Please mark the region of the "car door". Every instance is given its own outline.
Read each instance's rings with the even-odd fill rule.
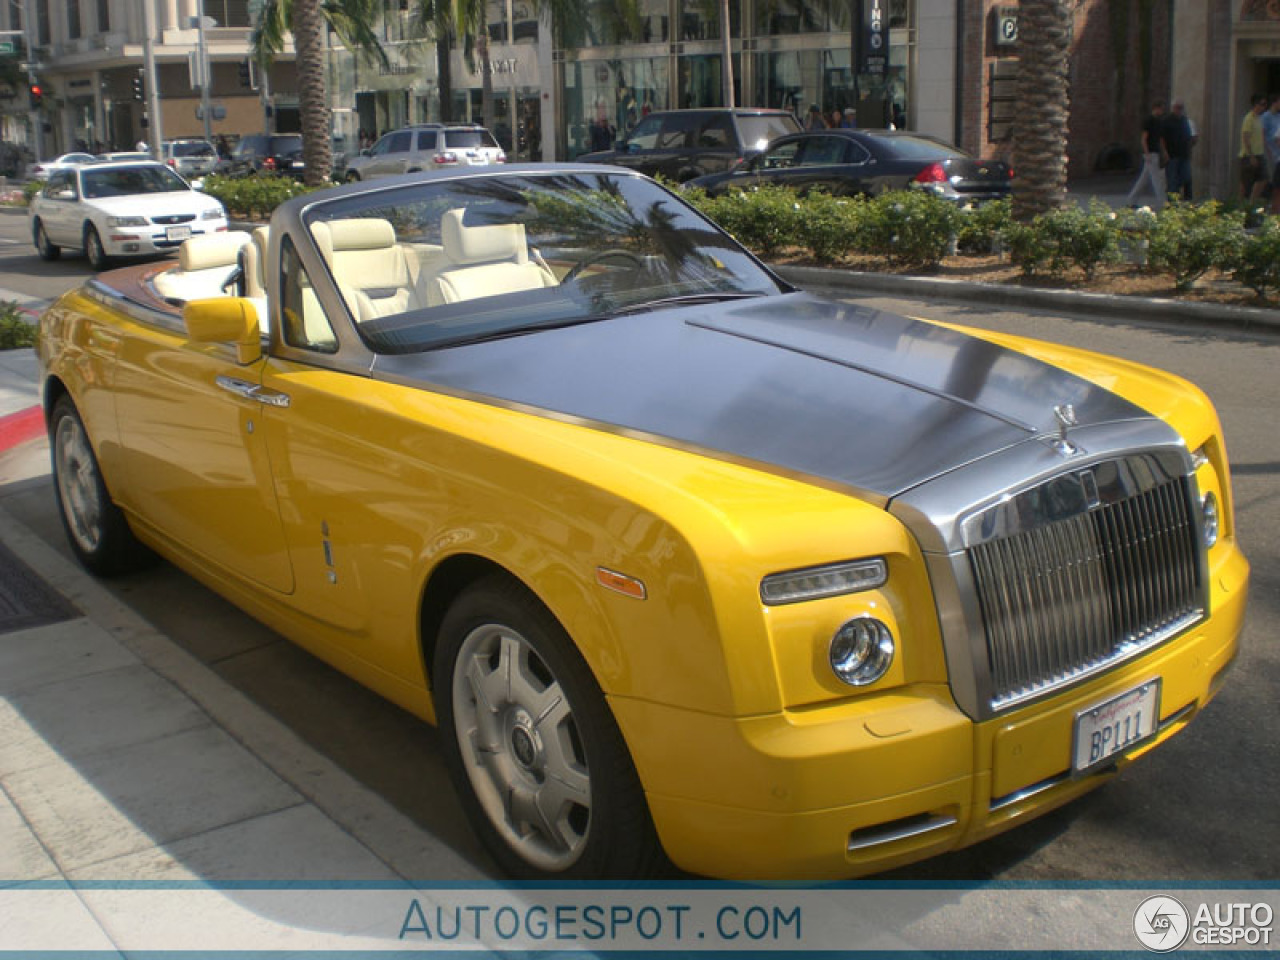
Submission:
[[[643,172],[649,172],[649,167],[657,155],[657,147],[664,120],[661,115],[654,114],[643,119],[630,134],[619,151],[610,158],[609,162]]]
[[[436,165],[434,160],[438,144],[438,132],[434,130],[422,130],[417,133],[416,149],[406,167],[406,172],[417,172],[433,169]]]
[[[790,173],[789,184],[802,192],[814,189],[822,189],[835,195],[855,195],[867,191],[864,179],[870,155],[861,145],[845,137],[828,135],[815,135],[804,138],[797,160]]]
[[[79,229],[79,192],[76,186],[76,176],[73,170],[63,170],[52,173],[42,192],[40,217],[50,241],[59,246],[79,246],[82,241]]]
[[[396,131],[385,136],[378,141],[373,150],[372,162],[366,170],[366,175],[372,177],[382,177],[398,175],[406,171],[413,141],[413,131]]]
[[[234,345],[190,343],[180,317],[139,309],[133,321],[122,325],[114,370],[116,414],[126,480],[118,493],[125,505],[165,536],[230,576],[282,594],[292,591],[293,581],[262,425],[266,398],[256,391],[265,359],[248,365],[239,364]]]

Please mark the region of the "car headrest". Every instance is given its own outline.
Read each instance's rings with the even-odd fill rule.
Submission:
[[[180,269],[185,272],[232,266],[237,263],[240,249],[250,241],[250,235],[242,232],[220,232],[193,236],[180,244],[178,257]]]
[[[357,218],[352,219],[328,221],[333,251],[344,251],[378,249],[393,247],[396,241],[394,228],[388,220],[377,218]]]
[[[446,212],[442,218],[442,244],[445,255],[452,262],[459,265],[466,265],[508,260],[523,264],[527,259],[524,224],[509,224],[468,226],[463,224],[464,209],[455,209]]]

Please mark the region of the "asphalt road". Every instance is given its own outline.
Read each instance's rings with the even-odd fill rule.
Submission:
[[[1280,608],[1280,486],[1276,420],[1280,406],[1280,341],[1231,332],[1212,335],[1186,328],[1118,324],[963,306],[869,299],[877,307],[1069,343],[1146,362],[1184,375],[1204,388],[1219,408],[1233,465],[1239,535],[1254,567],[1251,604],[1241,657],[1222,694],[1185,732],[1100,790],[1061,810],[970,849],[900,870],[888,876],[900,880],[1250,881],[1280,879],[1280,655],[1276,626]],[[110,584],[117,596],[354,776],[468,858],[484,862],[445,775],[434,731],[286,642],[169,566]],[[71,288],[90,272],[82,257],[72,255],[53,265],[40,262],[30,245],[25,218],[0,215],[0,288],[46,298]],[[6,504],[58,549],[66,552],[48,486],[37,482],[6,493]]]

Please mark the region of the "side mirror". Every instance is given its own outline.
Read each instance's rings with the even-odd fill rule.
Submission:
[[[360,151],[360,156],[365,157],[372,157],[372,148],[366,148]]]
[[[237,361],[243,365],[251,364],[261,356],[260,331],[257,310],[252,301],[237,297],[217,297],[188,301],[183,307],[183,318],[189,339],[198,343],[233,343],[237,348]]]
[[[745,152],[743,159],[739,165],[738,170],[742,172],[747,172],[756,170],[761,166],[764,155],[764,151],[756,151],[754,150]]]
[[[191,189],[198,191],[204,191],[205,182],[203,178],[196,178],[190,182]]]

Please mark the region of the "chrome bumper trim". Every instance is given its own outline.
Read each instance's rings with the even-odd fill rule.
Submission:
[[[848,852],[861,851],[882,845],[916,837],[953,826],[958,823],[958,818],[950,815],[925,815],[878,826],[859,829],[850,834],[847,847]]]

